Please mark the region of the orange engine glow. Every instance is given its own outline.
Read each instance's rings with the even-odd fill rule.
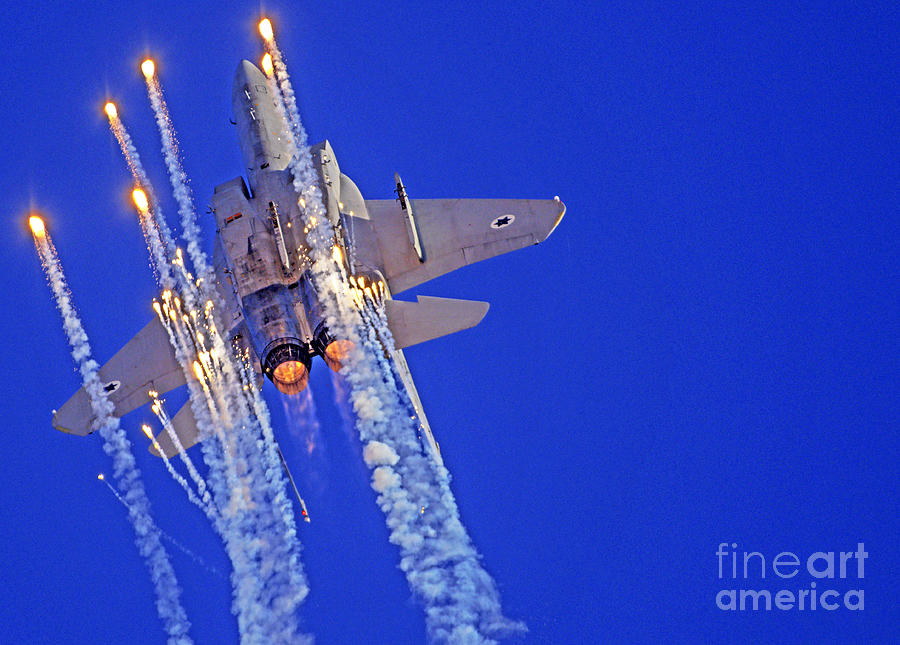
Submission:
[[[346,362],[354,346],[353,342],[349,340],[335,340],[327,346],[323,357],[326,363],[333,371],[338,372]]]
[[[305,365],[299,361],[289,360],[279,364],[274,370],[272,374],[272,380],[278,390],[283,393],[290,395],[297,394],[304,390],[308,383],[309,374]]]

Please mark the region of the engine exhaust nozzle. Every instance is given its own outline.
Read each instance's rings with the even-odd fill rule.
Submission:
[[[268,345],[263,362],[264,373],[273,383],[280,392],[289,395],[299,394],[307,387],[311,365],[311,355],[308,348],[298,339],[292,338],[288,339],[277,339]]]

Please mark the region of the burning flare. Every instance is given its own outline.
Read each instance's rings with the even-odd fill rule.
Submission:
[[[140,188],[135,188],[132,193],[132,197],[135,205],[141,213],[146,213],[149,209],[149,205],[146,193]]]
[[[104,110],[107,115],[109,119],[116,119],[118,115],[117,114],[117,109],[114,103],[110,102],[107,102],[104,107]]]
[[[274,38],[274,34],[272,26],[270,21],[268,18],[264,18],[259,24],[259,31],[264,40],[268,41],[272,41]]]
[[[155,62],[151,59],[147,59],[141,63],[141,70],[145,78],[149,79],[153,77],[155,73]]]
[[[274,72],[274,68],[271,55],[269,53],[265,53],[261,60],[263,70],[268,77],[272,76]]]
[[[29,225],[34,236],[39,237],[44,237],[45,233],[45,226],[43,220],[39,216],[33,215],[29,217]]]

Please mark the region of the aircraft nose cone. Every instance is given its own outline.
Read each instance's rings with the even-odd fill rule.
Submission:
[[[242,60],[239,64],[235,74],[233,86],[233,94],[242,91],[243,87],[247,85],[259,84],[265,86],[266,79],[263,73],[251,62],[247,60]]]

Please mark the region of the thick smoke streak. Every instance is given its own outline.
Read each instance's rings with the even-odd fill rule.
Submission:
[[[190,623],[180,602],[181,591],[167,554],[160,541],[160,532],[152,519],[150,503],[131,449],[131,444],[113,413],[114,407],[108,399],[99,375],[99,366],[92,356],[88,338],[71,300],[68,288],[57,253],[49,236],[41,225],[40,232],[35,231],[35,243],[55,300],[63,319],[64,329],[96,419],[95,426],[103,440],[104,451],[113,458],[113,475],[124,494],[124,499],[129,511],[128,515],[136,535],[136,544],[150,572],[156,595],[157,610],[171,644],[185,645],[193,642],[188,635]]]
[[[312,272],[331,332],[354,342],[354,348],[341,373],[346,378],[367,465],[372,469],[372,486],[378,494],[378,503],[385,514],[391,541],[401,549],[401,566],[414,593],[424,603],[429,636],[434,642],[463,643],[491,643],[491,637],[524,631],[524,626],[503,617],[496,584],[481,565],[480,558],[460,520],[447,470],[422,450],[411,404],[384,351],[394,354],[393,341],[374,292],[351,288],[340,264],[332,256],[333,239],[294,94],[284,61],[273,37],[264,33],[266,48],[272,59],[273,71],[269,84],[276,99],[276,107],[288,124],[292,151],[290,166],[304,219],[313,267]]]

